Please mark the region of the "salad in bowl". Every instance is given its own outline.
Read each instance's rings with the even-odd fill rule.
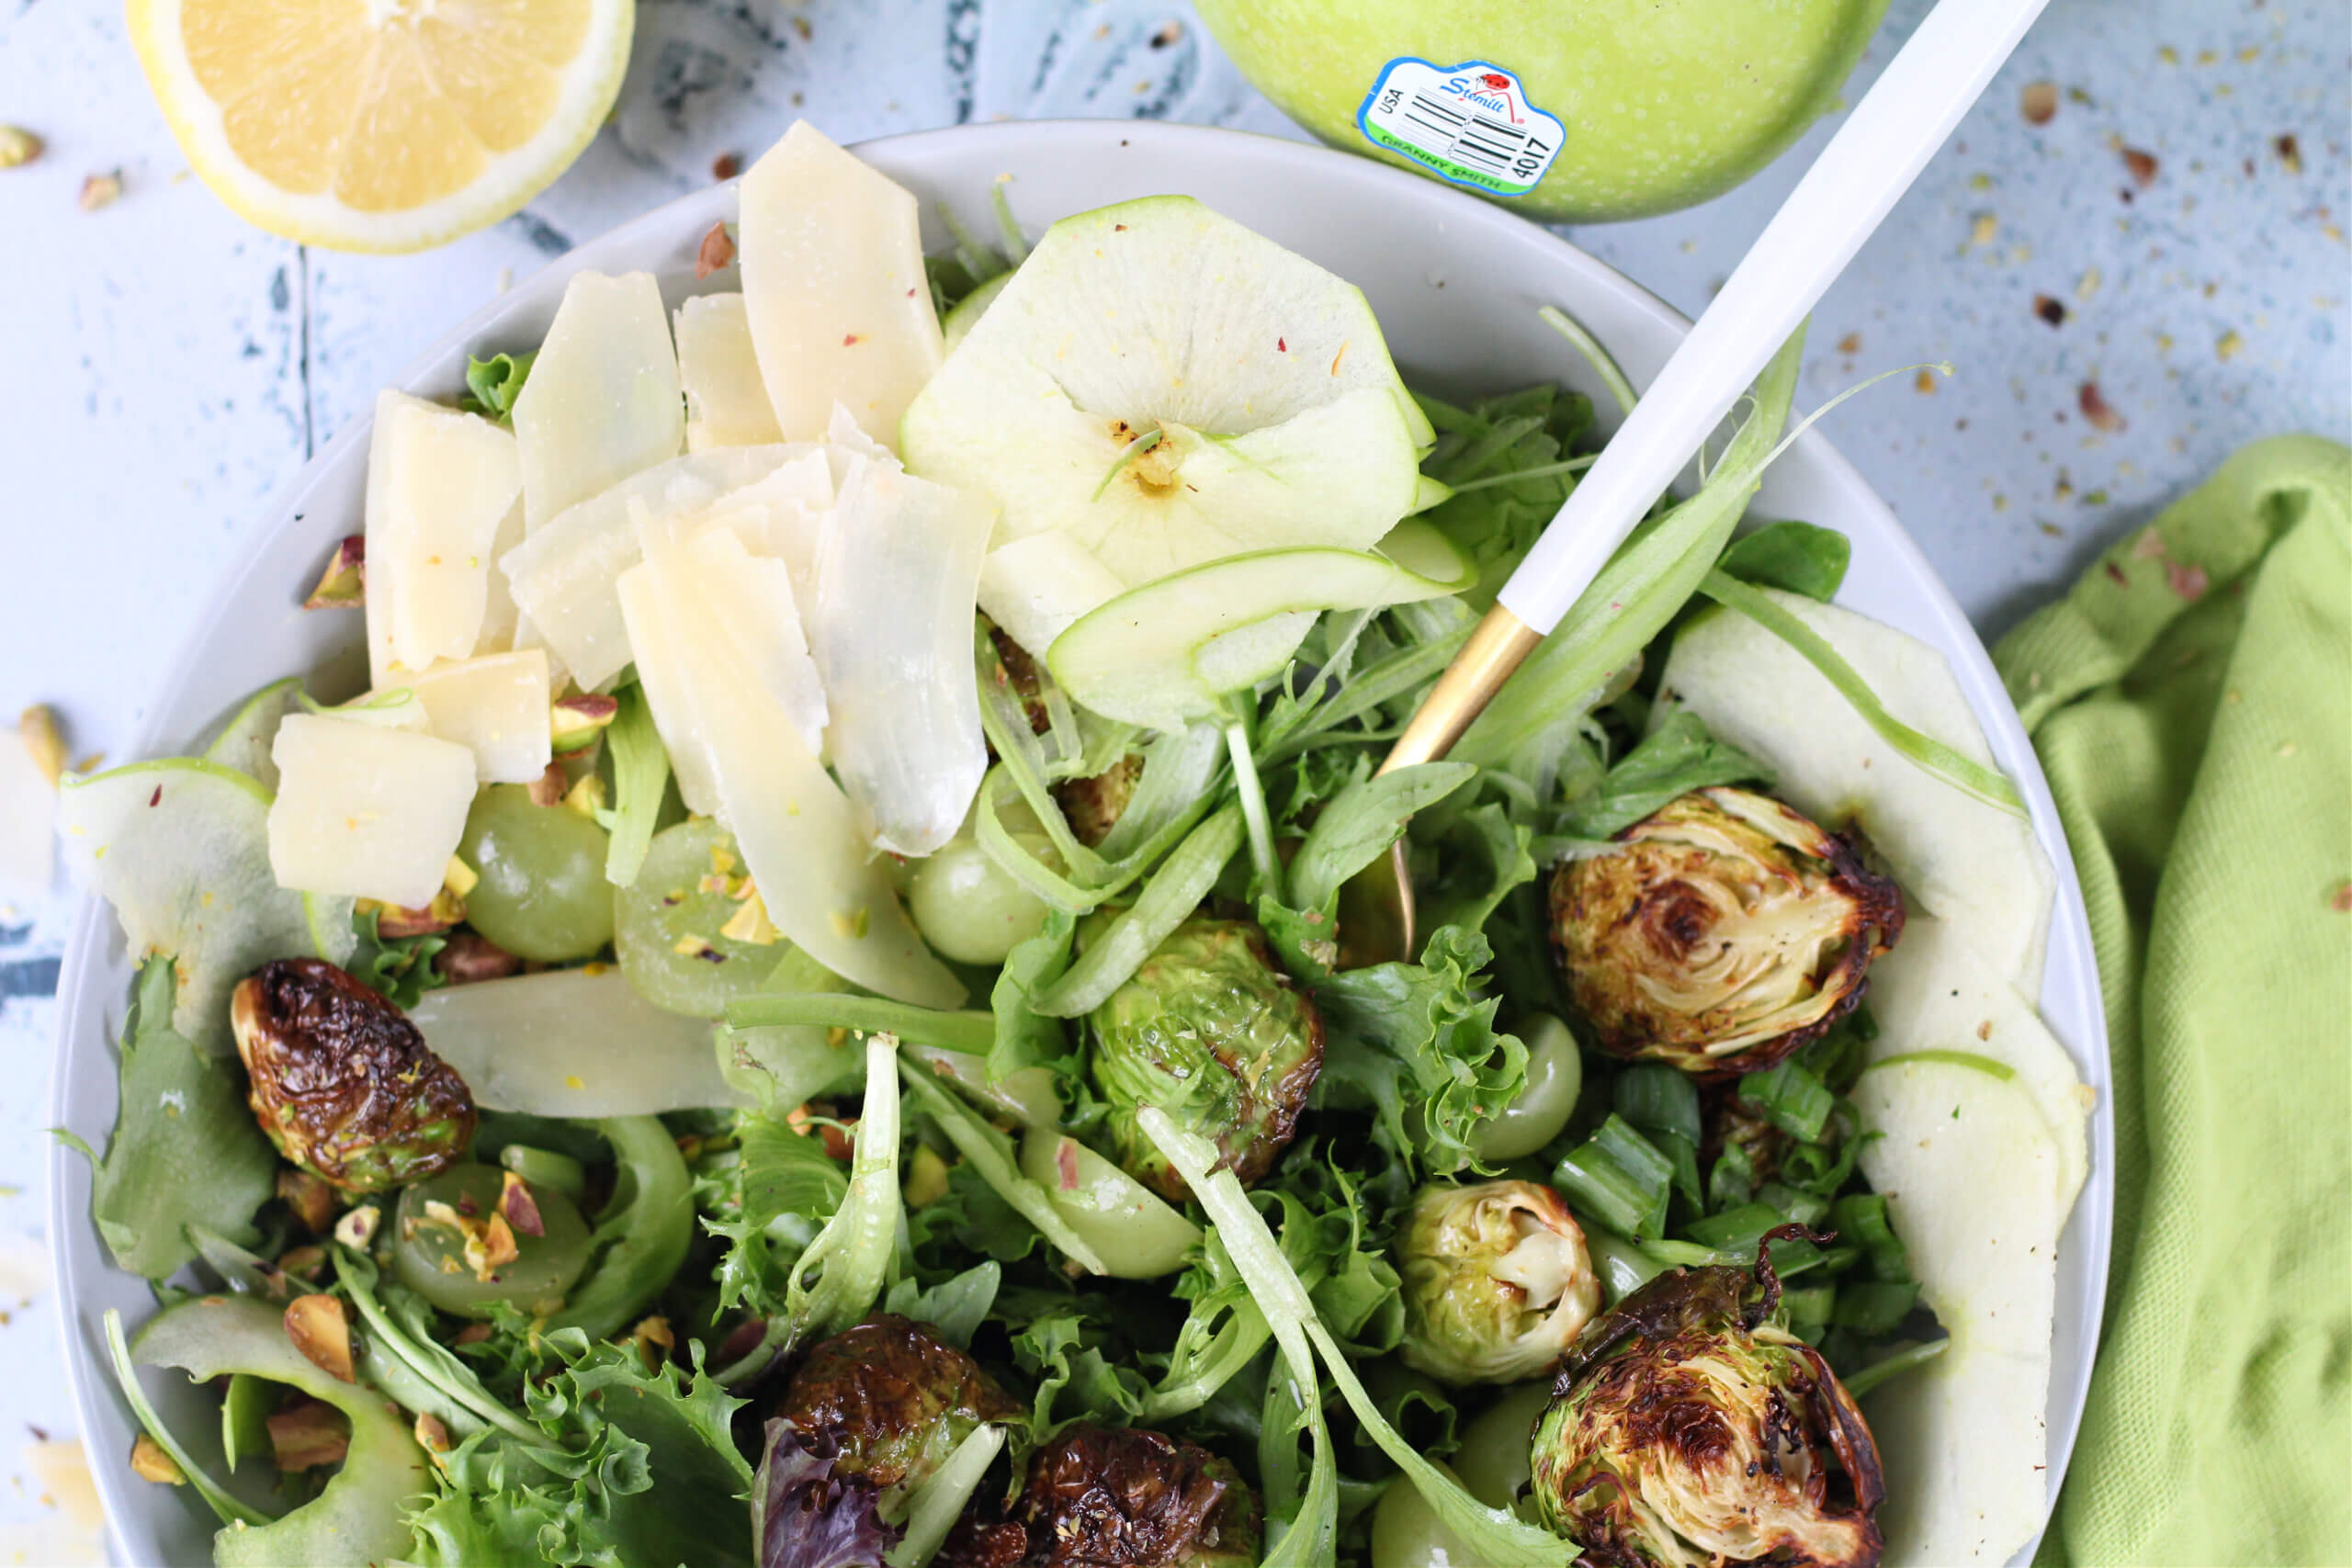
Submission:
[[[1061,218],[1032,243],[999,196],[1000,231],[925,255],[915,197],[803,124],[749,171],[674,310],[651,275],[575,273],[544,333],[474,359],[458,400],[382,394],[368,446],[363,529],[328,553],[304,614],[364,627],[365,681],[297,668],[242,703],[198,751],[72,780],[62,841],[138,961],[112,1132],[89,1138],[91,1219],[117,1267],[154,1282],[153,1311],[104,1321],[109,1362],[141,1434],[113,1463],[203,1501],[220,1563],[1308,1564],[2001,1562],[2040,1527],[2060,1237],[2087,1170],[2085,1088],[2035,1011],[2058,880],[1951,670],[1931,646],[1832,603],[1849,565],[1844,535],[1746,512],[1787,426],[1799,345],[1773,361],[1687,496],[1668,497],[1444,761],[1381,772],[1385,750],[1591,458],[1591,403],[1548,381],[1443,396],[1407,382],[1357,288],[1189,196],[1151,196]],[[1634,394],[1589,333],[1548,311],[1612,391]],[[1400,919],[1391,854],[1401,843],[1418,919]]]

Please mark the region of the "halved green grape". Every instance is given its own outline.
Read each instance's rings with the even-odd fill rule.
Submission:
[[[733,837],[714,819],[694,818],[656,834],[634,885],[610,890],[615,947],[625,976],[642,998],[660,1009],[687,1016],[719,1020],[729,1001],[760,990],[789,949],[781,940],[758,942],[726,935],[722,928],[744,917],[746,873]]]
[[[1476,1561],[1468,1546],[1434,1513],[1408,1477],[1397,1476],[1382,1495],[1372,1522],[1371,1554],[1373,1568],[1446,1568]],[[1431,1467],[1451,1476],[1451,1469],[1441,1462]]]
[[[995,864],[968,830],[960,833],[915,868],[910,889],[910,910],[926,941],[941,954],[953,961],[976,964],[1001,965],[1015,945],[1037,932],[1050,912],[1046,904]],[[1041,836],[1014,835],[1015,840],[1044,863],[1052,865],[1050,843]]]
[[[1577,1045],[1566,1024],[1550,1014],[1532,1014],[1520,1022],[1516,1031],[1528,1049],[1526,1085],[1520,1097],[1477,1130],[1476,1149],[1481,1160],[1501,1163],[1532,1155],[1557,1136],[1572,1114],[1581,1089],[1581,1061]]]
[[[401,1191],[394,1225],[394,1268],[402,1282],[442,1310],[465,1317],[487,1318],[495,1303],[505,1303],[537,1316],[556,1311],[585,1269],[590,1254],[590,1229],[571,1201],[551,1186],[528,1190],[541,1235],[528,1234],[529,1220],[501,1212],[504,1171],[480,1164],[461,1164]],[[498,1238],[490,1221],[502,1217],[517,1256],[494,1263]]]
[[[548,963],[563,963],[594,956],[613,938],[613,903],[604,872],[608,839],[593,818],[565,807],[535,806],[525,785],[494,785],[481,792],[472,806],[459,846],[459,854],[479,875],[479,882],[466,896],[467,919],[483,937],[517,957]]]

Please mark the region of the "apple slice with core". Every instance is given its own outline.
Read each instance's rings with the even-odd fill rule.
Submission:
[[[925,478],[975,491],[998,505],[997,547],[1046,536],[1066,536],[1126,590],[1235,554],[1294,546],[1363,551],[1421,502],[1419,459],[1433,432],[1396,374],[1369,306],[1354,287],[1188,197],[1161,196],[1064,219],[1001,287],[908,412],[901,434],[910,468]],[[1094,607],[1072,597],[1080,573],[1067,571],[1054,592],[1029,594],[1042,613],[1016,609],[1018,574],[1001,565],[989,593],[1005,623],[1045,628]]]
[[[177,986],[172,1025],[186,1038],[216,1054],[232,1049],[226,1000],[233,985],[259,964],[275,959],[314,954],[341,963],[354,946],[347,903],[322,900],[315,928],[302,895],[283,888],[273,872],[270,849],[271,794],[248,775],[212,762],[175,759],[130,765],[62,784],[58,802],[58,826],[62,854],[83,883],[114,908],[134,962],[157,953],[173,956]],[[284,723],[337,724],[294,716]]]
[[[288,677],[266,686],[246,699],[225,722],[202,754],[202,760],[246,774],[273,795],[278,783],[277,769],[269,754],[277,728],[288,713],[299,711],[304,686],[300,677]]]
[[[1993,1564],[2006,1562],[2041,1526],[2046,1506],[2044,1415],[2051,1367],[2057,1242],[2064,1217],[2058,1199],[2060,1156],[2031,1092],[2006,1065],[1958,1051],[1935,1050],[1886,1059],[1864,1070],[1851,1092],[1864,1132],[1881,1134],[1863,1145],[1860,1162],[1873,1189],[1885,1196],[1891,1225],[1905,1245],[1921,1295],[1951,1338],[1945,1354],[1887,1387],[1867,1412],[1893,1489],[1879,1515],[1890,1562]]]

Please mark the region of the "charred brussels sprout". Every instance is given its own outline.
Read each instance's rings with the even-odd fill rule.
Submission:
[[[1090,847],[1099,846],[1111,832],[1132,798],[1143,770],[1144,760],[1140,754],[1129,753],[1101,774],[1065,781],[1054,786],[1054,794],[1076,838]]]
[[[1212,1139],[1220,1152],[1216,1168],[1231,1169],[1245,1185],[1264,1177],[1291,1139],[1296,1119],[1321,1067],[1324,1025],[1313,1004],[1272,962],[1263,932],[1253,923],[1195,918],[1182,923],[1091,1017],[1090,1074],[1111,1108],[1109,1125],[1122,1167],[1176,1203],[1188,1197],[1185,1183],[1136,1123],[1141,1106],[1159,1105],[1183,1128]]]
[[[1407,1316],[1400,1354],[1408,1364],[1449,1383],[1510,1382],[1543,1375],[1566,1351],[1600,1305],[1600,1290],[1580,1229],[1556,1190],[1527,1181],[1497,1181],[1469,1186],[1434,1185],[1420,1192],[1393,1246]]]
[[[1871,1515],[1884,1495],[1876,1446],[1854,1403],[1817,1353],[1786,1330],[1776,1316],[1779,1285],[1760,1253],[1757,1270],[1721,1267],[1678,1270],[1651,1280],[1594,1324],[1566,1359],[1533,1438],[1532,1466],[1537,1507],[1546,1527],[1581,1544],[1590,1561],[1618,1568],[1681,1568],[1690,1563],[1770,1561],[1842,1568],[1870,1568],[1881,1560],[1883,1539]]]
[[[386,1190],[436,1174],[460,1160],[473,1139],[477,1111],[463,1078],[428,1048],[422,1035],[393,1003],[341,969],[313,958],[267,964],[236,987],[230,1005],[233,1037],[250,1077],[249,1102],[261,1126],[287,1159],[349,1194]]]
[[[772,1414],[832,1451],[833,1471],[863,1479],[880,1490],[919,1487],[960,1443],[979,1424],[1014,1419],[1022,1410],[968,1355],[937,1338],[925,1325],[897,1314],[880,1314],[817,1344],[801,1362]]]
[[[1013,1558],[1007,1527],[963,1529],[939,1561],[964,1568],[981,1562],[1036,1568],[1250,1568],[1261,1558],[1261,1523],[1258,1501],[1231,1463],[1199,1448],[1145,1429],[1113,1430],[1080,1424],[1032,1454],[1023,1492],[1012,1509],[1012,1524],[1025,1531],[1025,1552]]]
[[[1571,993],[1600,1048],[1618,1056],[1655,1058],[1711,1078],[1769,1067],[1819,1034],[1860,999],[1870,962],[1894,944],[1905,919],[1900,888],[1864,868],[1850,844],[1769,796],[1730,787],[1688,793],[1617,835],[1613,852],[1562,863],[1550,883],[1554,934]]]

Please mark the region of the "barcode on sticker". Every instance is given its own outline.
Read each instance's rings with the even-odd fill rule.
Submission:
[[[1519,196],[1533,188],[1559,151],[1564,135],[1561,121],[1530,104],[1514,73],[1477,61],[1446,70],[1409,56],[1389,62],[1359,111],[1359,127],[1368,140],[1426,166],[1447,179],[1500,195]]]

